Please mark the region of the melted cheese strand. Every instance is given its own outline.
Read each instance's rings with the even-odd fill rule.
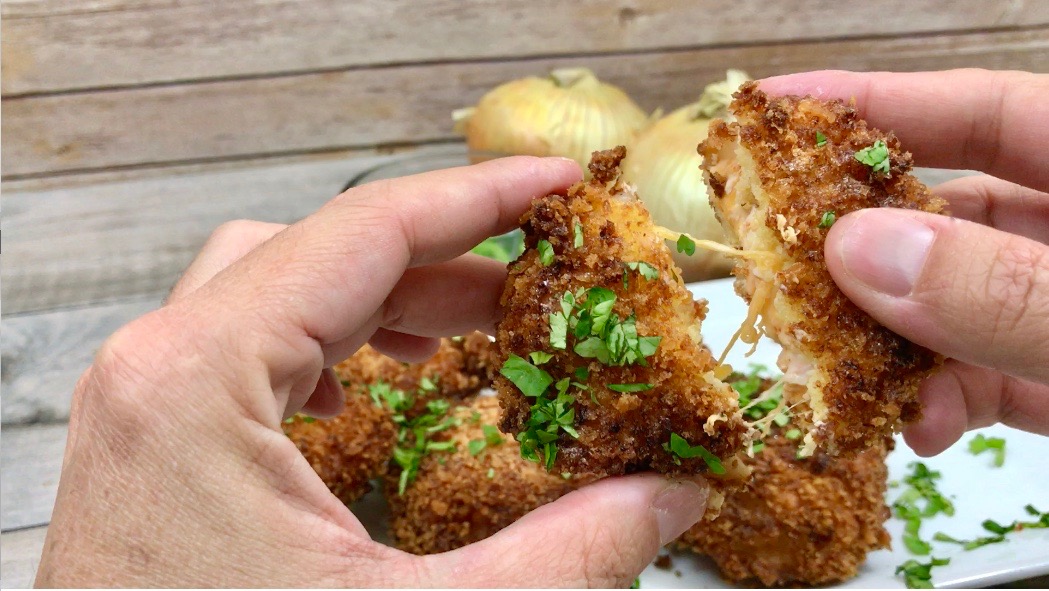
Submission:
[[[687,233],[677,232],[661,226],[656,226],[655,229],[657,235],[667,241],[676,242],[682,236],[689,238],[697,247],[716,252],[732,257],[747,259],[758,261],[763,259],[776,261],[783,258],[773,253],[762,251],[749,251],[737,249],[715,241],[703,239],[697,239]]]

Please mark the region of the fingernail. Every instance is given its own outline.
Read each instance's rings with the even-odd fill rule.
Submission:
[[[842,221],[846,224],[841,241],[841,257],[844,268],[848,273],[873,290],[897,297],[910,294],[920,276],[936,234],[931,228],[901,211],[873,210],[858,213]]]
[[[708,494],[708,488],[702,487],[691,481],[673,481],[654,500],[651,507],[656,516],[661,543],[664,545],[674,540],[701,519],[705,511]]]

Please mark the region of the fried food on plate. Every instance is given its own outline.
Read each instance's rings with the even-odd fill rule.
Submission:
[[[395,469],[385,477],[383,487],[392,512],[392,538],[398,548],[416,554],[431,554],[451,550],[488,537],[511,524],[534,508],[552,501],[581,485],[584,480],[548,473],[536,464],[521,458],[517,442],[498,431],[499,405],[493,396],[479,396],[467,406],[457,408],[452,412],[458,424],[442,433],[441,440],[455,442],[455,451],[445,454],[433,453],[423,459],[415,479],[402,494],[398,494],[398,473]]]
[[[351,504],[370,490],[370,480],[383,474],[394,452],[398,429],[389,404],[390,396],[379,396],[378,390],[410,394],[397,400],[411,400],[411,408],[395,410],[418,415],[430,400],[446,398],[461,399],[472,395],[490,383],[489,373],[494,366],[494,346],[486,335],[475,333],[457,339],[443,339],[437,353],[429,361],[408,365],[383,355],[367,345],[335,367],[346,394],[345,410],[333,419],[315,419],[298,415],[283,423],[283,431],[296,445],[331,491],[346,504]]]
[[[891,438],[886,438],[863,451],[846,457],[833,457],[821,451],[800,460],[797,455],[801,432],[794,427],[773,425],[761,451],[747,461],[753,472],[753,478],[744,489],[730,493],[715,521],[701,521],[678,539],[677,546],[710,556],[717,565],[723,577],[732,582],[765,586],[815,586],[842,582],[855,576],[870,551],[890,547],[890,537],[883,525],[891,514],[884,501],[887,473],[885,457],[892,444]]]
[[[494,346],[488,336],[478,331],[462,337],[442,339],[437,353],[427,361],[420,363],[404,363],[382,354],[366,344],[356,354],[333,367],[343,384],[362,384],[367,385],[382,381],[394,388],[410,391],[417,389],[425,377],[437,386],[436,396],[453,399],[461,399],[472,395],[490,382],[497,367]]]
[[[345,410],[336,417],[326,420],[297,415],[286,420],[282,426],[285,433],[295,444],[331,492],[345,504],[352,504],[371,489],[370,480],[384,473],[394,448],[396,431],[386,408],[375,405],[362,386],[345,387],[346,399]]]
[[[501,429],[518,437],[524,455],[542,463],[549,471],[609,475],[648,470],[676,474],[706,474],[718,481],[744,478],[737,455],[746,448],[750,427],[742,420],[734,390],[714,376],[718,365],[701,342],[700,325],[706,311],[705,302],[695,302],[680,277],[667,246],[631,187],[619,179],[619,164],[626,151],[622,148],[595,153],[590,168],[592,179],[574,186],[564,195],[552,195],[536,200],[521,221],[527,250],[512,265],[500,302],[503,314],[495,337],[502,366],[495,383],[504,412]]]
[[[711,201],[731,242],[745,252],[735,269],[736,291],[751,304],[748,320],[738,335],[744,343],[755,344],[762,333],[784,347],[778,364],[785,373],[787,399],[806,428],[806,454],[818,446],[832,454],[859,450],[879,443],[902,423],[920,417],[917,387],[942,361],[941,357],[889,331],[849,301],[834,284],[825,265],[823,246],[829,227],[836,218],[861,208],[894,207],[941,213],[945,204],[908,172],[913,167],[910,153],[902,151],[896,137],[868,127],[853,108],[840,101],[823,102],[809,97],[769,98],[750,82],[742,85],[729,109],[735,122],[713,121],[708,138],[699,148],[711,193]]]

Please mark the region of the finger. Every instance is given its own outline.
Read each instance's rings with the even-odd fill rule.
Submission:
[[[397,360],[408,363],[420,363],[429,360],[437,351],[440,345],[440,338],[422,337],[379,328],[371,337],[369,344],[380,353]]]
[[[1049,436],[1049,386],[1013,378],[992,370],[973,366],[954,360],[948,360],[942,370],[923,383],[920,393],[923,410],[923,420],[906,427],[904,433],[907,444],[918,454],[924,456],[936,455],[951,446],[968,430],[987,426],[1000,422],[1016,428]]]
[[[534,197],[561,191],[581,177],[578,165],[566,159],[518,157],[491,161],[478,165],[374,183],[344,193],[319,211],[268,240],[182,301],[195,310],[197,320],[218,331],[241,354],[268,367],[270,384],[282,409],[287,400],[296,400],[313,388],[328,345],[353,339],[352,351],[369,339],[377,326],[363,329],[402,277],[407,268],[456,258],[486,237],[503,232],[516,223]]]
[[[322,371],[316,387],[303,406],[301,412],[316,418],[332,418],[341,413],[345,408],[345,393],[339,379],[331,368],[327,368]],[[285,412],[284,420],[296,413]]]
[[[1049,190],[1049,171],[1037,147],[1049,145],[1049,104],[1043,99],[1049,91],[1049,76],[1018,72],[1000,72],[966,69],[941,72],[904,73],[858,73],[839,71],[822,71],[768,78],[760,83],[760,88],[770,94],[812,95],[822,99],[855,99],[859,114],[872,125],[895,133],[921,166],[980,170],[1005,179],[1042,190]]]
[[[380,307],[358,331],[370,335],[370,342],[378,348],[390,346],[390,351],[381,351],[403,361],[428,359],[433,353],[428,347],[436,347],[436,340],[425,346],[414,346],[406,341],[395,343],[388,341],[392,338],[378,331],[387,331],[405,336],[430,337],[467,334],[477,329],[493,334],[498,313],[498,302],[506,277],[506,266],[496,261],[468,253],[448,262],[408,269]],[[325,349],[325,364],[331,365],[353,354],[360,346],[359,335],[353,335],[336,342],[328,343]],[[400,351],[401,345],[413,348]]]
[[[210,236],[200,252],[187,268],[166,299],[165,305],[178,300],[198,288],[228,266],[241,258],[253,249],[287,227],[283,224],[268,223],[248,220],[234,220],[220,225]]]
[[[948,201],[952,216],[967,220],[1049,244],[1049,194],[1044,193],[987,175],[981,175],[954,179],[937,186],[932,191]]]
[[[446,554],[428,557],[432,572],[444,578],[443,585],[473,587],[625,587],[653,560],[661,547],[675,539],[704,515],[709,487],[702,481],[670,481],[655,475],[636,475],[606,479],[573,492],[530,513],[512,525],[487,539]],[[489,568],[480,569],[476,566],[489,564]]]
[[[1015,377],[1044,382],[1049,381],[1049,347],[1044,346],[1049,332],[1049,247],[1035,241],[962,220],[920,212],[890,209],[867,209],[844,216],[830,228],[825,246],[826,262],[833,279],[849,299],[893,331],[925,347],[971,364],[996,369]]]

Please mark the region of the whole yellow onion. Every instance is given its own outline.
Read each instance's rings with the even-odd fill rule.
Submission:
[[[475,107],[457,110],[453,114],[456,131],[464,135],[471,152],[499,155],[512,154],[568,157],[578,162],[585,169],[593,151],[606,149],[627,143],[648,121],[647,115],[618,87],[599,81],[590,69],[582,68],[555,69],[547,78],[527,77],[502,84],[484,95]]]
[[[700,167],[702,159],[697,152],[697,145],[706,138],[711,118],[725,115],[732,93],[749,77],[739,70],[729,70],[725,81],[708,85],[698,101],[678,109],[663,117],[641,132],[628,145],[627,155],[622,164],[623,179],[637,187],[637,193],[649,210],[656,224],[678,232],[685,232],[696,238],[725,242],[725,237],[710,205],[705,182]],[[719,253],[700,249],[690,256],[674,251],[675,263],[681,267],[685,281],[696,281],[726,276],[734,264],[729,258]]]

